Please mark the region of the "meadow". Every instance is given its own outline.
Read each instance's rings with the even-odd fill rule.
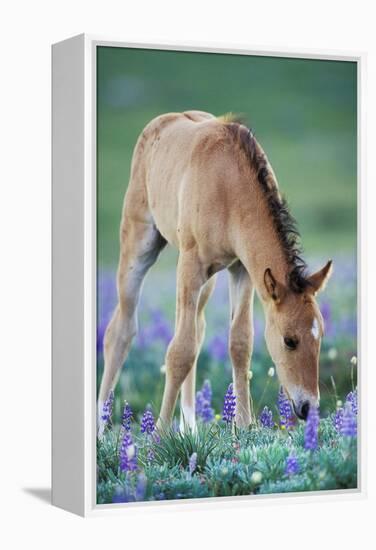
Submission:
[[[306,423],[297,423],[288,400],[281,390],[278,395],[277,415],[265,405],[251,429],[237,429],[234,420],[236,398],[230,384],[225,395],[222,414],[216,414],[212,407],[210,382],[206,380],[196,398],[198,425],[193,433],[187,426],[179,427],[177,423],[157,431],[151,407],[147,407],[138,423],[134,423],[131,406],[125,402],[120,427],[112,427],[112,395],[104,406],[103,417],[107,423],[104,437],[98,441],[97,460],[98,477],[97,484],[97,500],[98,504],[261,494],[357,488],[357,419],[358,405],[356,388],[347,395],[344,403],[337,401],[336,412],[321,420],[317,409],[311,409]],[[354,357],[351,364],[357,363]]]
[[[219,273],[216,289],[207,306],[207,332],[198,363],[198,411],[206,388],[210,387],[210,404],[205,406],[209,416],[198,418],[198,430],[194,433],[178,430],[178,411],[173,427],[160,434],[141,430],[145,410],[154,417],[158,415],[164,384],[164,356],[174,328],[176,251],[168,247],[147,275],[139,308],[139,330],[123,369],[108,411],[108,423],[103,440],[98,443],[98,503],[351,488],[357,485],[356,411],[353,405],[357,382],[357,358],[356,107],[356,69],[353,63],[200,54],[109,48],[98,48],[97,206],[98,210],[97,239],[97,382],[98,388],[103,370],[103,334],[116,303],[116,267],[119,251],[119,226],[123,197],[127,187],[132,151],[138,135],[149,120],[163,112],[199,109],[219,114],[230,111],[244,114],[266,151],[301,232],[305,258],[312,272],[321,267],[331,257],[334,262],[334,273],[326,289],[318,298],[325,324],[320,361],[320,419],[313,422],[313,432],[317,435],[315,448],[307,448],[307,425],[291,417],[287,426],[280,408],[279,384],[263,339],[264,321],[260,303],[255,303],[255,341],[249,375],[255,424],[248,430],[238,430],[234,423],[223,420],[224,398],[231,382],[231,365],[228,352],[229,303],[226,272]],[[131,410],[129,429],[124,424],[125,399]]]

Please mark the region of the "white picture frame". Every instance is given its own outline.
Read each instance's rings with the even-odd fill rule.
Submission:
[[[248,46],[241,48],[223,44],[137,44],[81,34],[52,46],[52,191],[53,238],[52,269],[53,278],[52,347],[52,501],[54,505],[82,516],[114,513],[130,507],[176,506],[228,505],[229,499],[232,506],[266,505],[270,499],[278,502],[320,499],[327,501],[343,498],[363,498],[366,493],[366,444],[364,419],[366,366],[362,360],[362,352],[365,348],[365,320],[364,241],[365,213],[364,154],[365,118],[362,109],[365,57],[364,53],[344,54],[340,52],[255,50]],[[201,499],[199,503],[195,500],[119,505],[96,505],[96,263],[96,50],[98,46],[129,48],[142,48],[268,56],[353,61],[358,65],[358,251],[358,322],[359,361],[362,366],[359,374],[360,408],[358,475],[358,489],[342,491],[322,491],[317,493]]]

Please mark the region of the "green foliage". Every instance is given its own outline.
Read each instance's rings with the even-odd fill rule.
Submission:
[[[131,502],[137,500],[154,500],[200,498],[215,496],[225,496],[313,491],[357,488],[357,438],[342,437],[333,427],[332,416],[320,421],[318,450],[308,451],[304,449],[304,423],[299,423],[293,430],[270,429],[256,426],[247,430],[232,430],[222,423],[200,424],[194,433],[187,429],[184,433],[169,428],[160,434],[160,442],[153,442],[137,431],[132,435],[139,450],[139,472],[120,473],[118,467],[119,428],[107,429],[103,439],[98,442],[98,474],[97,497],[98,503],[119,502]],[[286,475],[286,457],[292,454],[296,456],[300,470],[294,475]],[[197,466],[193,474],[189,470],[189,458],[197,452]],[[146,451],[152,449],[154,460],[146,460]]]
[[[159,465],[149,466],[145,471],[151,485],[151,500],[161,500],[195,498],[203,498],[211,495],[206,483],[203,483],[204,479],[196,475],[192,476],[182,468],[178,466],[171,467],[166,465]]]
[[[213,459],[209,463],[205,471],[206,480],[212,496],[225,496],[248,495],[254,492],[259,485],[258,476],[254,480],[253,475],[257,471],[252,464],[246,464],[238,462],[234,458],[233,461]]]
[[[224,455],[230,446],[232,438],[231,433],[227,430],[223,430],[216,424],[199,424],[197,430],[193,432],[187,427],[182,431],[178,431],[171,428],[165,430],[161,435],[160,441],[153,446],[153,450],[156,463],[162,465],[166,464],[171,467],[178,465],[184,468],[188,467],[189,459],[193,453],[197,453],[197,471],[203,471],[209,456],[213,453],[220,456]]]

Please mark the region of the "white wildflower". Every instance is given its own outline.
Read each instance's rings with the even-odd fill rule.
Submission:
[[[338,353],[337,349],[333,347],[334,348],[330,348],[328,352],[328,358],[333,361],[334,360],[337,358],[338,354]]]
[[[268,371],[268,376],[270,377],[274,377],[275,371],[274,367],[270,367]]]
[[[254,471],[251,476],[251,482],[254,484],[260,484],[261,482],[263,477],[261,472],[259,471]]]
[[[135,455],[135,446],[132,444],[126,448],[126,453],[129,460],[131,460]]]

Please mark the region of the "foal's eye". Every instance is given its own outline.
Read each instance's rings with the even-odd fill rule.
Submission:
[[[290,350],[295,350],[298,344],[298,342],[296,339],[289,337],[285,337],[284,339],[284,343],[286,347]]]

